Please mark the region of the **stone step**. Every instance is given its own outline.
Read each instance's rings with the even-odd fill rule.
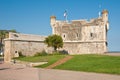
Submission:
[[[49,62],[28,62],[17,60],[13,61],[15,60],[12,60],[11,63],[17,65],[24,65],[28,67],[32,67],[40,65],[47,64]]]

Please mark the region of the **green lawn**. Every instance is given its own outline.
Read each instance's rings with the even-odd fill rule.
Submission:
[[[57,69],[72,70],[77,71],[81,71],[92,72],[103,73],[116,74],[120,74],[120,56],[110,56],[96,55],[75,55],[74,58],[63,64],[56,67],[54,68]]]
[[[39,56],[33,57],[35,56],[27,57],[21,57],[16,59],[19,60],[29,62],[47,62],[49,63],[39,66],[35,66],[38,67],[43,67],[41,68],[46,67],[61,59],[65,57],[67,55],[49,55],[45,56]]]
[[[73,58],[65,63],[54,68],[55,69],[61,69],[68,70],[81,71],[90,72],[103,73],[116,74],[120,75],[120,56],[114,56],[98,55],[73,55]],[[58,60],[59,60],[65,57],[67,55],[48,55],[46,56],[42,56],[32,57],[28,57],[18,58],[19,60],[31,62],[40,62],[47,61],[48,63],[49,64],[40,65],[42,66],[38,66],[36,67],[41,67],[43,68],[48,66],[52,64]]]

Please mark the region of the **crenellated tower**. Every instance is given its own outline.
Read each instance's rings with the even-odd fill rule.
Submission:
[[[51,16],[50,18],[50,22],[52,29],[52,34],[56,33],[55,32],[55,28],[56,18],[55,16]]]
[[[108,11],[104,10],[100,13],[103,15],[99,15],[99,17],[98,18],[94,18],[89,20],[83,19],[76,20],[72,20],[68,22],[59,20],[58,19],[57,21],[55,16],[51,16],[50,18],[50,22],[52,29],[52,33],[55,34],[60,35],[63,39],[64,43],[63,50],[65,50],[70,54],[75,54],[73,53],[81,54],[88,53],[86,54],[99,53],[104,53],[108,51],[107,46],[107,32],[109,28],[109,27]]]
[[[108,11],[107,10],[103,10],[102,13],[102,19],[106,24],[108,21]]]

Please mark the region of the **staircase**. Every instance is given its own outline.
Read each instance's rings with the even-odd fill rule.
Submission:
[[[66,62],[72,58],[73,58],[73,56],[69,56],[71,55],[67,56],[64,58],[59,60],[51,65],[45,68],[48,69],[52,69],[53,68]]]

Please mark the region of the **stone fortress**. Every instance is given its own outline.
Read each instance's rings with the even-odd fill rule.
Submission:
[[[84,54],[99,53],[103,53],[107,52],[107,32],[109,28],[108,16],[108,12],[107,10],[103,10],[102,13],[102,15],[97,18],[93,19],[89,20],[91,21],[83,20],[72,20],[71,22],[63,21],[56,20],[56,17],[55,16],[51,16],[51,21],[50,19],[51,23],[52,29],[53,34],[56,34],[62,36],[63,40],[64,40],[64,44],[63,49],[67,51],[68,51],[69,54]]]
[[[109,28],[108,16],[108,12],[107,10],[103,10],[102,13],[102,15],[97,18],[93,19],[89,20],[91,21],[83,20],[73,20],[69,22],[65,21],[60,21],[55,19],[57,18],[55,16],[51,16],[50,18],[50,22],[52,29],[52,33],[55,34],[60,35],[63,39],[64,43],[63,48],[59,49],[60,50],[66,51],[69,54],[102,54],[106,52],[107,52],[107,32]],[[23,54],[24,55],[28,56],[32,56],[33,55],[37,53],[35,52],[40,52],[45,51],[51,53],[53,50],[53,48],[49,48],[45,43],[44,45],[44,41],[47,36],[42,36],[26,34],[16,33],[9,33],[9,38],[5,39],[4,41],[5,47],[4,54],[4,58],[5,62],[10,62],[11,60],[11,58],[15,57],[19,52]]]

